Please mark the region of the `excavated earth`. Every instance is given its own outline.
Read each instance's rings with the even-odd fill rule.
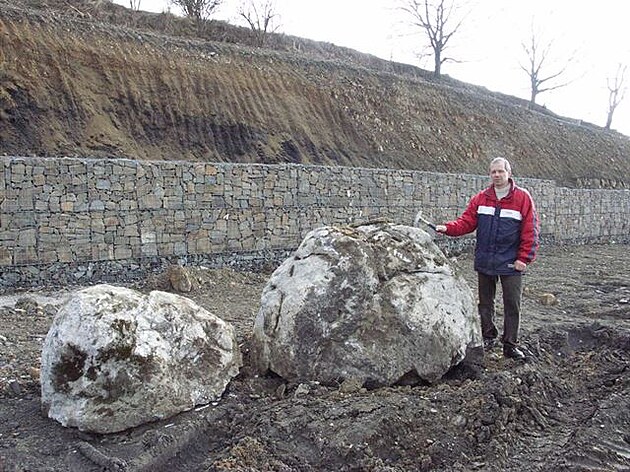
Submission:
[[[400,385],[369,390],[351,382],[326,386],[313,383],[291,384],[276,376],[255,376],[246,355],[263,285],[271,274],[190,268],[197,284],[186,296],[235,325],[246,362],[239,376],[232,381],[221,400],[165,420],[111,435],[90,434],[66,428],[41,415],[38,374],[41,345],[57,308],[71,288],[49,288],[0,296],[0,471],[314,471],[325,470],[350,471],[630,471],[630,252],[627,244],[571,247],[545,247],[526,277],[521,342],[529,357],[524,363],[504,359],[498,348],[473,362],[464,362],[435,385]],[[129,285],[141,290],[158,289],[171,290],[166,273]],[[476,282],[469,255],[453,259],[473,288]]]

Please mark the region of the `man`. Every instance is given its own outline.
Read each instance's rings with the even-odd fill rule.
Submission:
[[[512,178],[511,167],[506,158],[498,157],[491,161],[490,168],[491,185],[473,197],[464,212],[458,219],[436,226],[436,231],[451,236],[461,236],[477,229],[474,267],[478,274],[479,311],[485,350],[492,349],[498,334],[494,321],[496,285],[499,278],[503,289],[504,321],[502,342],[504,356],[515,359],[524,359],[524,353],[517,347],[522,289],[522,275],[530,263],[534,261],[539,244],[539,223],[533,200],[526,190],[518,187]]]

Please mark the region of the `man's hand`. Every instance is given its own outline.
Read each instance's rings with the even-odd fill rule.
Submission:
[[[447,229],[445,225],[438,224],[435,228],[436,232],[441,233],[446,233]]]
[[[514,263],[514,269],[517,271],[522,272],[526,270],[527,266],[528,265],[519,260],[516,260]]]

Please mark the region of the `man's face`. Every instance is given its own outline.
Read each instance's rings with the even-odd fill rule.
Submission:
[[[504,162],[499,162],[491,164],[490,171],[490,176],[495,187],[502,188],[508,185],[508,180],[511,175],[506,171]]]

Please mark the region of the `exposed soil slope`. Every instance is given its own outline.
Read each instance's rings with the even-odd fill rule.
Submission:
[[[279,162],[416,169],[444,172],[485,173],[488,158],[498,154],[512,156],[519,176],[550,178],[569,186],[628,187],[630,171],[630,138],[560,117],[546,111],[528,109],[523,101],[449,79],[434,80],[426,71],[381,60],[341,48],[285,36],[271,37],[268,48],[254,48],[246,31],[213,21],[201,39],[191,34],[192,25],[173,16],[132,12],[107,2],[88,0],[70,3],[59,0],[0,0],[0,153],[133,158],[275,163]]]
[[[336,386],[287,383],[276,377],[255,377],[248,361],[218,403],[118,434],[106,435],[86,434],[41,417],[38,375],[40,348],[58,304],[67,290],[24,293],[0,299],[0,471],[48,470],[53,471],[283,471],[489,471],[496,472],[617,471],[630,470],[630,288],[628,276],[630,253],[627,246],[597,246],[591,247],[545,249],[527,277],[521,343],[529,352],[528,362],[520,363],[504,359],[498,349],[488,354],[482,364],[469,364],[453,370],[443,381],[431,386],[400,386],[367,390],[348,381]],[[188,296],[234,325],[246,354],[266,275],[219,270],[190,269],[200,284]],[[456,262],[473,287],[475,280],[470,256]],[[167,288],[166,277],[159,275],[141,289]]]

